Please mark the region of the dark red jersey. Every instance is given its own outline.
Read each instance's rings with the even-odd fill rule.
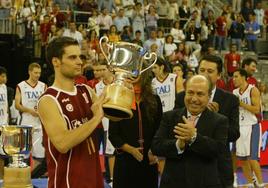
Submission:
[[[84,141],[74,147],[66,153],[60,153],[54,146],[48,137],[44,130],[44,144],[46,152],[48,175],[48,188],[104,188],[99,158],[98,150],[98,144],[96,138],[95,131]],[[92,104],[91,96],[85,85],[76,85],[76,92],[66,92],[54,87],[49,87],[43,95],[52,97],[58,105],[59,110],[66,122],[67,129],[71,130],[77,128],[92,118],[93,114],[90,108]],[[57,129],[57,122],[55,122],[55,132]]]

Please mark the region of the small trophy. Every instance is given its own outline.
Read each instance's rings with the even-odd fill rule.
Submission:
[[[133,114],[131,109],[134,97],[133,85],[125,83],[126,78],[136,78],[145,71],[152,67],[156,61],[157,57],[156,53],[151,53],[147,52],[144,48],[136,44],[125,42],[109,43],[108,37],[104,36],[100,38],[100,47],[109,67],[115,74],[115,79],[113,83],[107,86],[107,96],[111,99],[103,105],[104,115],[111,120],[115,121],[132,118]],[[104,51],[102,45],[105,41],[108,48],[107,55]],[[144,69],[143,65],[145,61],[150,64]]]
[[[23,162],[24,154],[28,154],[31,149],[32,141],[32,135],[31,131],[33,126],[21,126],[11,125],[8,125],[0,127],[1,133],[1,148],[0,153],[4,155],[11,156],[12,162],[6,167],[4,169],[3,188],[33,188],[31,180],[31,169],[27,164]]]

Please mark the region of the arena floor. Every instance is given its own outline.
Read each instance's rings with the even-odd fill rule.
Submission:
[[[47,179],[45,178],[41,178],[43,179],[34,179],[32,180],[33,184],[36,188],[47,188]],[[243,176],[241,170],[238,170],[238,182],[239,186],[237,187],[242,188],[246,188],[246,187],[242,185],[246,184],[245,178]],[[262,168],[263,178],[266,186],[264,187],[268,188],[268,166]],[[110,188],[110,187],[105,181],[105,188]],[[0,182],[0,187],[2,187],[2,182]]]

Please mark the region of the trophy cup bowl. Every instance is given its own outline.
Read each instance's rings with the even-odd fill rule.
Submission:
[[[32,131],[32,126],[23,126],[11,125],[8,125],[0,127],[1,133],[1,143],[0,148],[1,146],[0,153],[3,155],[11,156],[12,162],[8,164],[8,166],[4,168],[3,188],[32,188],[31,177],[31,172],[30,168],[27,164],[23,162],[24,158],[24,154],[28,154],[31,149],[32,141],[31,137],[32,137],[31,129]]]
[[[107,103],[103,104],[104,113],[106,117],[113,121],[119,121],[119,120],[132,118],[133,114],[131,109],[134,97],[134,92],[132,84],[126,83],[126,78],[136,78],[145,71],[152,67],[156,61],[157,57],[156,53],[151,53],[147,52],[144,48],[136,44],[125,42],[109,43],[108,37],[104,36],[100,38],[100,48],[107,62],[108,67],[115,73],[115,78],[114,82],[106,87],[106,96],[110,99]],[[104,51],[102,46],[105,41],[108,48],[107,55]],[[145,61],[148,66],[145,69],[143,65]]]

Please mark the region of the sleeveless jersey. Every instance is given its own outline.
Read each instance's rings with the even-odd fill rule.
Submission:
[[[173,110],[175,104],[176,86],[176,74],[169,73],[167,77],[162,81],[159,81],[155,76],[152,81],[152,86],[156,95],[157,95],[160,97],[162,104],[163,112]]]
[[[253,125],[257,123],[258,123],[258,121],[256,117],[256,115],[245,109],[241,107],[239,107],[239,122],[240,126],[247,125]],[[240,98],[239,99],[239,100],[246,104],[251,105],[252,105],[251,96],[251,91],[254,86],[250,84],[248,84],[248,86],[246,90],[242,93],[239,92],[239,88],[233,90],[233,94]]]
[[[30,84],[25,81],[21,81],[17,86],[20,91],[21,95],[21,104],[26,107],[32,109],[36,110],[37,108],[37,103],[39,98],[44,92],[46,88],[46,87],[45,83],[38,81],[38,82],[35,86],[31,86]],[[40,117],[35,117],[33,116],[29,113],[22,113],[21,116],[21,120],[20,125],[31,125],[36,128],[41,128],[41,124],[39,118]]]
[[[97,96],[100,96],[102,93],[106,85],[103,81],[104,80],[99,81],[95,86],[95,88]]]
[[[99,96],[101,95],[106,85],[102,80],[98,82],[95,86],[96,95]],[[108,131],[109,123],[109,119],[105,117],[103,117],[102,122],[102,124],[104,131]]]
[[[54,146],[48,137],[47,133],[43,130],[44,138],[44,144],[46,153],[48,174],[48,188],[104,188],[103,179],[100,164],[98,150],[98,145],[95,131],[85,140],[71,149],[66,153],[60,153]],[[75,92],[66,92],[54,87],[49,87],[41,97],[47,96],[52,98],[57,105],[59,110],[66,122],[66,128],[69,130],[76,129],[84,123],[88,121],[93,117],[93,113],[90,108],[92,105],[91,95],[85,85],[77,85]],[[57,124],[55,121],[55,129],[57,129]]]
[[[102,121],[102,125],[105,132],[105,134],[107,134],[106,138],[106,142],[104,150],[105,154],[112,155],[114,153],[115,149],[111,143],[108,137],[109,123],[109,119],[105,117],[103,117]],[[104,80],[99,81],[95,86],[95,88],[97,96],[100,96],[101,95],[103,91],[106,86],[106,85],[103,81]]]
[[[8,123],[9,116],[8,113],[8,107],[9,109],[8,103],[7,90],[7,86],[5,84],[1,84],[0,87],[0,126],[3,125],[7,125]]]

